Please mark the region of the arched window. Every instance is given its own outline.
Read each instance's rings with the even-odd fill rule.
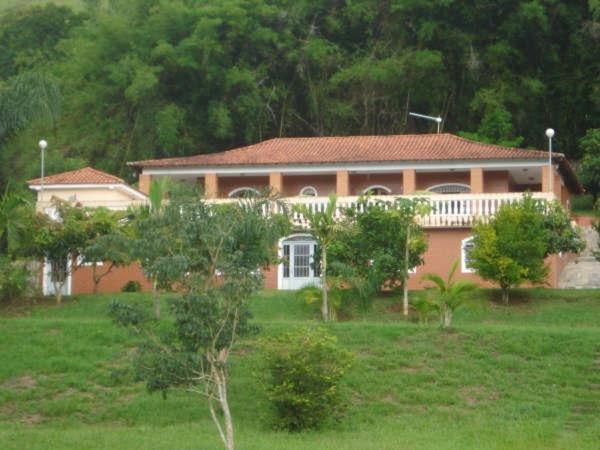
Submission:
[[[446,183],[442,184],[431,186],[425,190],[436,193],[441,194],[451,194],[470,193],[470,186],[465,184],[459,183]]]
[[[368,195],[390,195],[392,191],[391,190],[391,189],[385,186],[381,185],[372,185],[363,190],[363,194]]]
[[[233,190],[228,194],[228,197],[233,198],[247,198],[256,197],[260,196],[260,192],[257,190],[253,188],[249,187],[241,187]]]
[[[300,191],[300,196],[309,196],[314,197],[318,196],[318,192],[316,188],[312,186],[304,186]]]
[[[473,237],[467,237],[461,241],[461,273],[473,273],[474,271],[470,264],[470,252],[473,247]]]

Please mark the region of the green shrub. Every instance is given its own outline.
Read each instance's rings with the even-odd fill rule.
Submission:
[[[138,305],[132,305],[113,300],[109,305],[108,310],[108,314],[115,323],[125,326],[137,327],[149,319],[147,312]]]
[[[141,290],[141,284],[137,281],[133,280],[129,280],[121,289],[122,292],[140,292]]]
[[[571,197],[571,209],[575,212],[588,212],[593,211],[594,207],[594,199],[592,195],[587,194],[583,195],[579,195]]]
[[[304,329],[286,334],[278,338],[268,341],[265,351],[267,393],[275,414],[274,424],[276,428],[291,431],[298,431],[317,428],[329,420],[339,418],[343,410],[343,403],[340,388],[340,382],[351,361],[351,354],[338,346],[335,337],[321,329]]]
[[[30,287],[30,275],[24,263],[19,261],[13,261],[7,257],[0,257],[0,302],[7,302],[20,299],[27,295]]]

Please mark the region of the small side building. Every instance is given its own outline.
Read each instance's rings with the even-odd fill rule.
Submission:
[[[123,179],[99,170],[89,167],[48,176],[43,179],[36,179],[28,181],[29,188],[37,192],[36,209],[51,216],[55,214],[52,199],[56,198],[67,201],[82,207],[103,207],[113,210],[125,210],[131,206],[145,204],[148,200],[147,196],[125,183]],[[98,293],[119,292],[128,281],[138,281],[144,290],[149,289],[150,284],[137,263],[126,267],[120,267],[113,270],[99,282]],[[91,266],[84,265],[75,270],[63,288],[63,295],[71,295],[89,293],[93,292],[93,282]],[[44,262],[41,285],[44,295],[52,295],[54,290],[50,277],[50,271],[48,265]]]

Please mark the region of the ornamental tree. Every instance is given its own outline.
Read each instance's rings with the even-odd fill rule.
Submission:
[[[35,256],[43,258],[50,267],[50,276],[53,286],[57,305],[61,305],[63,288],[72,272],[77,268],[79,256],[88,243],[89,237],[87,233],[86,223],[89,211],[84,208],[77,208],[62,200],[53,199],[53,207],[56,213],[53,218],[45,214],[38,214],[34,225],[35,231],[33,240],[32,251]]]
[[[344,266],[353,268],[356,274],[378,290],[385,286],[394,289],[401,289],[403,293],[404,313],[408,314],[407,280],[411,269],[423,264],[423,255],[427,248],[426,234],[416,221],[417,216],[425,213],[428,208],[427,204],[421,199],[412,200],[403,198],[397,198],[391,201],[373,201],[368,198],[363,198],[356,209],[348,209],[345,213],[348,218],[349,224],[346,231],[337,235],[332,246],[332,257],[335,263],[333,267],[340,263]]]
[[[179,388],[205,397],[212,418],[225,448],[230,450],[234,448],[233,420],[228,399],[228,361],[231,350],[238,338],[256,330],[248,322],[250,315],[247,306],[247,299],[262,286],[261,268],[276,261],[276,242],[289,230],[289,219],[284,216],[264,216],[263,211],[264,201],[259,199],[242,200],[237,203],[217,205],[204,203],[196,196],[171,199],[155,223],[159,226],[154,237],[160,241],[147,243],[168,250],[152,264],[159,278],[176,283],[178,292],[171,304],[173,321],[161,328],[170,327],[169,332],[158,337],[151,329],[146,329],[149,339],[139,352],[136,365],[138,375],[145,380],[149,391],[161,391],[165,396],[169,389]]]
[[[578,233],[571,225],[562,206],[558,202],[549,204],[535,200],[529,195],[525,195],[521,201],[502,206],[494,217],[486,223],[480,222],[473,229],[473,246],[469,254],[470,266],[484,279],[498,283],[502,291],[502,299],[507,304],[509,299],[509,290],[526,282],[537,284],[543,283],[548,273],[544,260],[547,256],[561,252],[575,252],[583,249],[583,242]]]

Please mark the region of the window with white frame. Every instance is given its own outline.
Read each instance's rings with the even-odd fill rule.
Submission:
[[[368,195],[389,195],[392,193],[391,189],[386,186],[382,185],[372,185],[363,190],[363,194]]]
[[[430,192],[441,194],[451,194],[470,193],[471,190],[469,185],[460,183],[443,183],[445,184],[440,184],[432,186],[426,189],[429,193]]]
[[[241,187],[233,190],[228,194],[228,197],[233,198],[251,198],[260,196],[260,192],[256,189],[249,187]]]
[[[97,266],[103,266],[103,261],[87,261],[84,257],[83,255],[78,255],[77,258],[77,266],[87,267],[91,267],[95,264]]]
[[[473,247],[473,237],[469,237],[461,240],[461,269],[462,273],[473,273],[474,271],[471,266],[470,261],[470,252]]]
[[[304,186],[300,191],[300,196],[309,196],[314,197],[318,196],[318,192],[316,188],[312,186]]]

